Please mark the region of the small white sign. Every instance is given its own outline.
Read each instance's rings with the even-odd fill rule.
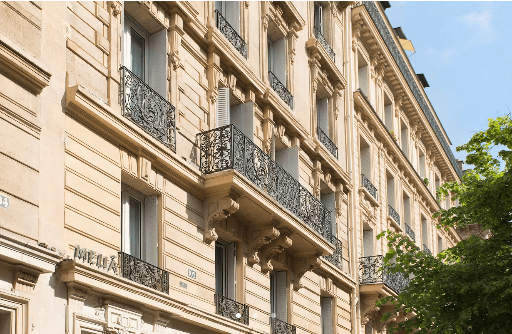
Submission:
[[[189,268],[188,271],[188,276],[193,279],[196,279],[196,271]]]
[[[10,202],[8,197],[1,195],[0,196],[0,207],[2,207],[6,209],[9,209],[9,202]]]

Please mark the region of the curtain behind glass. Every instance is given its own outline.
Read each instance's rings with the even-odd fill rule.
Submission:
[[[145,58],[144,60],[145,55],[144,52],[145,42],[144,38],[137,33],[134,29],[131,29],[131,71],[138,77],[142,80],[145,80],[144,66]]]

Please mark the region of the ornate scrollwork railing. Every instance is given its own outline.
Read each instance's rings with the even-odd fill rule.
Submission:
[[[150,87],[133,73],[124,66],[120,68],[121,74],[121,91],[123,115],[127,118],[131,120],[141,128],[176,153],[176,136],[175,107]]]
[[[242,56],[247,59],[247,44],[232,26],[228,22],[222,15],[218,10],[215,10],[216,23],[217,27],[220,31],[229,41]]]
[[[338,149],[337,147],[327,134],[323,132],[323,130],[319,127],[317,127],[317,129],[319,140],[327,149],[334,157],[338,158]]]
[[[373,196],[375,200],[378,200],[378,194],[377,189],[371,182],[363,173],[362,175],[362,184],[365,189]]]
[[[276,318],[270,318],[270,319],[272,330],[272,334],[296,334],[296,326],[287,323]]]
[[[265,153],[239,130],[233,124],[198,134],[198,140],[200,151],[200,171],[204,174],[209,174],[229,169],[233,169],[237,171],[275,200],[282,206],[330,242],[331,232],[331,212],[315,197],[295,179]]]
[[[279,96],[285,103],[289,105],[290,109],[293,109],[294,106],[293,101],[293,96],[282,82],[278,79],[276,75],[270,71],[268,73],[270,86],[272,87],[272,88]]]
[[[388,268],[384,268],[383,255],[376,255],[378,256],[359,257],[359,283],[362,285],[366,284],[381,283],[386,285],[398,294],[408,286],[410,280],[401,273],[391,273]]]
[[[130,280],[161,292],[169,294],[169,273],[166,271],[150,264],[126,253],[119,252],[120,258],[121,271],[121,276]]]
[[[388,205],[388,209],[389,215],[399,226],[400,224],[400,217],[398,213],[396,212],[392,206]]]
[[[316,27],[314,28],[315,32],[315,36],[316,38],[324,48],[329,56],[334,62],[335,60],[335,53],[334,51],[323,35],[318,27]]]
[[[405,224],[405,228],[406,234],[410,237],[412,241],[415,241],[415,234],[411,227],[407,224]]]
[[[423,250],[424,252],[429,254],[431,255],[432,253],[427,246],[428,245],[423,244]]]
[[[249,308],[247,305],[239,303],[224,296],[223,295],[215,294],[215,301],[217,314],[221,315],[232,320],[239,322],[246,325],[249,325]]]
[[[337,238],[333,235],[331,237],[331,243],[335,245],[335,250],[333,254],[328,256],[323,257],[342,271],[343,269],[343,260],[342,255],[343,247],[342,241]]]

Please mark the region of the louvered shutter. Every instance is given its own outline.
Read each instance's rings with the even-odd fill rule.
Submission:
[[[280,150],[275,152],[275,161],[286,171],[294,178],[299,181],[299,155],[298,146],[293,146],[293,147],[285,149]]]
[[[227,297],[233,300],[236,300],[236,243],[228,243],[227,250]]]
[[[146,197],[145,202],[143,231],[144,235],[145,261],[155,266],[158,266],[158,208],[158,199],[156,195],[154,196]]]
[[[167,99],[167,30],[163,29],[149,37],[149,86],[152,88],[165,99]]]
[[[280,271],[275,273],[276,281],[275,285],[276,285],[275,289],[276,297],[276,318],[282,321],[288,322],[288,316],[287,307],[288,303],[287,296],[287,275],[286,271]]]
[[[327,209],[331,211],[331,227],[332,235],[336,236],[337,235],[336,226],[335,203],[335,194],[333,193],[329,193],[327,194],[322,194],[321,197],[321,202],[325,205]]]
[[[230,93],[229,88],[219,88],[218,91],[216,117],[217,128],[223,126],[230,124],[230,118],[229,107],[230,103],[229,99],[230,97]]]
[[[254,102],[250,101],[246,103],[231,107],[230,112],[230,116],[232,124],[233,124],[245,134],[251,141],[253,140],[254,126],[254,120],[253,103]]]
[[[328,97],[317,101],[317,106],[318,124],[319,126],[326,135],[330,137],[329,128],[328,106]]]
[[[131,28],[128,22],[128,20],[125,16],[123,23],[124,21],[124,26],[123,37],[124,41],[123,60],[123,65],[126,66],[131,72]]]
[[[229,24],[233,27],[236,32],[239,33],[240,31],[240,5],[239,1],[226,1],[225,3],[226,11],[225,15],[224,15]]]
[[[330,297],[322,297],[321,311],[322,323],[322,334],[332,334],[333,332],[333,320],[332,316],[333,304],[333,299]]]
[[[283,38],[273,42],[273,67],[274,71],[273,72],[281,83],[286,87],[287,86],[286,77],[287,79],[286,72],[286,40],[287,39]]]

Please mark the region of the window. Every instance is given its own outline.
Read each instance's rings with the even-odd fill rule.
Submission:
[[[275,318],[284,322],[288,322],[288,312],[287,308],[288,304],[287,293],[287,271],[272,271],[270,275],[270,291],[271,313],[271,318]]]
[[[438,235],[438,253],[441,253],[443,250],[443,244],[442,237]]]
[[[275,152],[275,161],[287,172],[295,179],[298,181],[299,179],[299,146],[285,147],[281,149],[278,149],[278,145]]]
[[[363,255],[364,257],[373,256],[374,254],[374,240],[375,240],[372,228],[364,227],[363,234],[363,251],[364,251]]]
[[[13,312],[8,311],[1,308],[0,309],[0,334],[9,334],[13,333],[13,329],[12,327],[13,323],[12,319],[13,315]]]
[[[365,326],[365,334],[373,334],[373,320],[369,320],[369,321]]]
[[[360,156],[361,174],[363,174],[368,180],[372,181],[371,157],[371,148],[369,144],[361,137],[360,140]]]
[[[426,247],[428,248],[428,232],[429,234],[428,227],[428,223],[426,218],[422,215],[421,218],[422,237],[422,244]]]
[[[128,186],[123,184],[121,193],[122,205],[121,215],[122,221],[122,252],[126,253],[132,256],[140,259],[155,266],[158,266],[158,200],[157,196],[146,196],[134,189]]]
[[[366,62],[362,55],[358,51],[358,87],[364,94],[368,99],[369,97],[368,74],[368,67]]]
[[[395,181],[393,175],[387,171],[386,176],[387,174],[387,199],[388,205],[389,205],[396,211],[397,209],[395,201]]]
[[[242,103],[232,95],[229,88],[224,87],[218,89],[218,95],[216,105],[217,110],[216,117],[217,128],[231,124],[235,125],[241,132],[251,140],[253,140],[254,126],[254,110],[252,101]]]
[[[215,244],[215,293],[226,297],[233,300],[236,300],[236,243],[227,243],[221,240],[217,240]]]
[[[422,150],[420,148],[419,153],[419,173],[422,178],[424,178],[426,177],[425,162],[425,156]]]
[[[392,103],[390,99],[387,94],[384,93],[384,122],[386,127],[388,131],[394,131],[393,124],[393,112]]]
[[[233,29],[240,35],[240,3],[237,1],[215,1],[215,8],[226,20]]]
[[[324,34],[324,27],[323,8],[322,4],[315,2],[314,13],[314,23],[315,29],[317,29],[319,33]]]
[[[403,218],[404,224],[408,226],[412,229],[411,226],[411,200],[409,196],[404,192],[403,195]]]
[[[325,97],[325,98],[317,100],[316,104],[317,106],[317,113],[318,125],[323,132],[330,138],[332,138],[331,133],[329,115],[329,98]]]
[[[407,158],[409,157],[408,150],[408,129],[404,122],[402,120],[401,125],[401,148],[403,153]]]
[[[336,237],[337,236],[336,221],[335,199],[335,193],[331,191],[331,192],[320,194],[320,199],[327,209],[331,211],[331,231],[332,235]]]
[[[333,299],[332,297],[321,297],[321,322],[322,334],[332,334],[334,333],[333,328],[333,310],[334,306]]]
[[[278,36],[276,33],[275,36],[267,36],[268,62],[268,71],[272,73],[286,88],[287,86],[287,78],[286,45],[286,38],[283,36]]]

